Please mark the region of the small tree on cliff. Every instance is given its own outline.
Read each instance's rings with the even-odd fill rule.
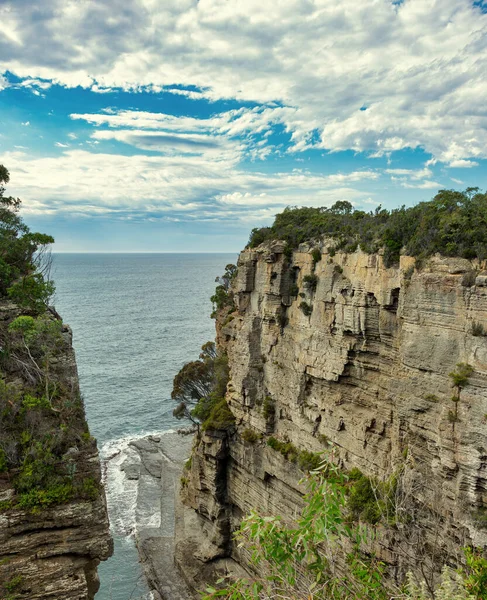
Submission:
[[[224,273],[221,277],[217,277],[215,280],[218,284],[213,295],[211,298],[213,305],[214,311],[212,314],[212,318],[216,315],[216,311],[221,309],[226,306],[233,307],[233,295],[231,289],[231,284],[237,273],[237,267],[232,264],[227,264]]]
[[[228,380],[228,362],[226,354],[218,351],[214,342],[208,342],[203,345],[198,360],[186,363],[175,377],[173,382],[172,399],[178,402],[178,406],[173,411],[174,416],[179,419],[188,419],[197,426],[208,419],[213,408],[224,399]]]

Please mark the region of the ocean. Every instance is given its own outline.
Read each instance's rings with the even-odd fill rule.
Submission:
[[[196,359],[203,344],[214,337],[214,322],[210,319],[211,307],[210,297],[215,289],[215,278],[223,273],[226,264],[236,262],[237,254],[54,254],[52,275],[56,284],[55,306],[65,322],[72,327],[81,388],[91,434],[97,438],[101,456],[106,461],[126,448],[131,439],[151,433],[178,429],[182,424],[171,415],[175,404],[170,397],[173,377],[185,362]],[[115,459],[107,463],[107,495],[112,533],[115,543],[114,556],[99,567],[101,586],[96,600],[136,600],[150,597],[142,575],[134,542],[134,484],[125,480]]]

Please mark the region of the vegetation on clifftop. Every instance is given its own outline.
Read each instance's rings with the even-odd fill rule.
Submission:
[[[86,427],[83,405],[76,382],[72,380],[71,366],[62,363],[72,350],[61,320],[47,306],[54,289],[53,282],[49,280],[49,245],[54,241],[50,236],[31,232],[19,215],[20,200],[5,196],[5,185],[9,180],[8,171],[0,164],[0,300],[3,312],[0,324],[0,489],[13,488],[15,493],[13,497],[0,503],[0,511],[15,508],[37,510],[75,498],[92,498],[98,495],[98,483],[92,478],[89,466],[82,474],[76,457],[82,446],[91,445],[92,441]]]
[[[483,260],[487,258],[487,194],[480,192],[478,188],[468,188],[463,192],[442,189],[431,201],[420,203],[412,207],[402,207],[389,211],[379,206],[374,212],[357,211],[348,201],[338,201],[331,208],[289,207],[276,216],[273,226],[252,230],[248,246],[254,247],[268,240],[285,240],[290,248],[295,248],[301,243],[325,236],[335,238],[334,251],[354,252],[359,246],[364,252],[373,253],[383,248],[386,266],[390,266],[398,261],[401,251],[416,257],[423,258],[438,252],[446,256],[457,256],[470,259],[477,258]]]
[[[18,305],[36,314],[42,313],[47,306],[49,300],[54,292],[54,284],[49,278],[50,265],[49,254],[49,246],[55,241],[51,236],[44,234],[31,232],[18,213],[22,202],[17,198],[5,195],[5,184],[9,182],[9,171],[0,163],[0,297],[9,297]]]

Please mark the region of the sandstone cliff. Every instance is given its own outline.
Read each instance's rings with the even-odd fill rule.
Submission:
[[[82,400],[80,396],[75,356],[71,343],[71,330],[52,314],[43,315],[43,327],[51,327],[56,334],[55,344],[46,355],[47,333],[43,339],[44,357],[38,347],[18,350],[8,327],[20,313],[17,307],[5,301],[0,306],[1,385],[0,396],[2,415],[0,438],[1,457],[0,480],[0,598],[13,599],[92,600],[98,588],[97,565],[111,555],[112,549],[104,492],[100,482],[100,463],[95,440],[88,433]],[[49,377],[46,391],[40,374]],[[40,479],[43,468],[51,479]]]
[[[176,560],[195,587],[234,561],[249,568],[248,556],[232,543],[232,533],[251,508],[291,520],[302,505],[301,470],[265,442],[271,436],[313,453],[332,447],[334,457],[344,469],[359,468],[366,476],[384,480],[394,473],[400,473],[401,482],[396,511],[404,516],[391,525],[375,524],[379,537],[374,549],[388,563],[390,576],[400,580],[406,570],[421,565],[432,574],[445,563],[458,564],[462,545],[487,546],[487,336],[487,274],[479,262],[436,256],[415,269],[415,259],[403,255],[399,267],[385,268],[381,255],[329,253],[321,243],[322,258],[315,263],[310,247],[302,246],[289,258],[284,255],[284,244],[275,242],[241,252],[234,288],[236,311],[217,316],[218,341],[228,352],[231,378],[226,396],[237,426],[229,432],[207,431],[197,440],[182,495],[185,509],[179,520]],[[459,362],[474,367],[458,402],[454,402],[450,374]],[[247,429],[261,434],[261,438],[245,442]]]

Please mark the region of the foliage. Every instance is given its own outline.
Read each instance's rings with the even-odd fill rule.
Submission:
[[[473,372],[473,367],[466,363],[459,363],[455,366],[457,367],[455,371],[449,373],[449,377],[451,378],[453,386],[456,387],[459,391],[463,388],[468,384],[469,378]]]
[[[299,306],[300,310],[302,311],[305,316],[310,316],[312,312],[312,306],[306,302],[304,301],[302,301]]]
[[[347,487],[352,476],[357,482],[363,475],[357,470],[351,471],[349,477],[331,463],[327,463],[306,477],[308,491],[304,498],[305,506],[295,525],[291,527],[283,523],[280,517],[260,515],[254,510],[245,518],[235,536],[238,545],[250,553],[252,563],[264,574],[251,580],[243,578],[221,578],[215,587],[211,586],[202,595],[203,600],[222,598],[226,600],[268,600],[272,598],[287,600],[388,600],[392,598],[408,600],[485,600],[487,592],[487,561],[479,549],[465,548],[466,566],[455,573],[446,566],[437,587],[429,592],[424,582],[418,582],[411,572],[401,590],[389,579],[386,585],[385,566],[365,545],[373,536],[372,531],[363,525],[351,523],[347,517]]]
[[[297,296],[299,293],[299,288],[296,284],[292,284],[290,287],[289,291],[289,295],[292,296]]]
[[[50,262],[49,247],[55,241],[52,237],[44,234],[31,232],[18,214],[21,204],[20,200],[5,195],[5,186],[10,180],[8,170],[0,164],[0,297],[8,296],[20,306],[26,308],[36,314],[43,312],[54,292],[53,282],[49,280]]]
[[[312,250],[313,266],[317,266],[316,265],[322,258],[322,254],[320,249],[318,248],[316,248]]]
[[[308,493],[305,497],[305,507],[294,528],[286,526],[279,517],[261,516],[254,511],[245,519],[236,535],[239,546],[245,546],[250,551],[253,564],[265,566],[267,575],[254,581],[239,579],[230,582],[224,589],[208,588],[203,600],[209,600],[217,597],[238,600],[251,600],[273,598],[300,600],[314,599],[347,600],[366,598],[373,600],[386,600],[387,594],[381,583],[383,568],[382,564],[373,557],[368,557],[360,551],[360,544],[364,537],[364,529],[350,526],[345,517],[345,476],[336,469],[335,478],[325,478],[318,471],[307,478]],[[333,554],[341,550],[347,558],[346,565],[340,565],[332,559]]]
[[[426,257],[438,252],[446,256],[459,256],[470,259],[475,258],[482,260],[487,258],[487,194],[480,192],[478,188],[469,188],[463,192],[442,189],[430,202],[422,202],[412,207],[402,207],[389,211],[379,206],[374,212],[356,210],[347,202],[337,202],[331,208],[289,207],[276,216],[273,226],[252,231],[248,246],[254,247],[267,240],[276,239],[285,240],[291,250],[303,242],[327,236],[336,239],[335,250],[351,251],[359,245],[364,252],[372,253],[383,247],[386,267],[398,262],[401,251],[416,257]]]
[[[252,444],[258,441],[262,438],[262,435],[253,429],[247,428],[242,432],[241,436],[243,440]]]
[[[269,427],[272,427],[274,423],[276,409],[275,402],[273,398],[269,396],[265,396],[262,407],[262,413]]]
[[[367,477],[357,469],[355,469],[348,475],[353,482],[349,489],[348,506],[354,519],[373,524],[377,523],[382,519],[386,518],[389,520],[393,519],[395,515],[395,497],[397,485],[397,476],[393,474],[387,481],[378,481]]]
[[[483,324],[477,322],[473,322],[472,325],[472,335],[478,337],[487,335],[487,332]]]
[[[225,307],[234,308],[233,294],[231,290],[231,284],[237,274],[237,267],[232,264],[227,264],[223,275],[215,280],[218,284],[213,295],[210,298],[213,305],[213,310],[212,317],[216,316],[216,312],[224,308]]]
[[[304,285],[309,291],[314,292],[316,289],[318,281],[318,277],[314,274],[309,274],[311,275],[305,275],[303,278],[303,283]]]
[[[227,354],[218,351],[214,342],[207,342],[203,346],[198,360],[185,364],[175,377],[173,382],[172,399],[179,403],[172,413],[179,419],[186,418],[198,426],[203,423],[205,429],[209,428],[228,427],[232,421],[228,407],[224,401],[229,375]]]
[[[202,429],[205,431],[210,429],[225,430],[231,427],[235,421],[235,417],[229,408],[225,398],[216,396],[216,400],[212,405],[208,417],[202,424]]]
[[[305,471],[312,471],[317,469],[323,464],[324,459],[321,453],[315,453],[304,450],[299,450],[295,445],[288,441],[281,441],[272,436],[267,439],[267,445],[281,454],[290,462],[297,463],[301,470]]]

